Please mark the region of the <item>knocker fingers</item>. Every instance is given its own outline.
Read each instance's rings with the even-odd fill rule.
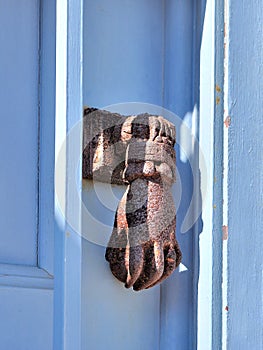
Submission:
[[[164,268],[163,261],[164,258],[162,244],[159,242],[147,242],[144,246],[145,255],[144,262],[144,266],[142,272],[136,282],[134,283],[133,288],[136,291],[138,291],[149,287],[160,279],[163,273]]]
[[[149,241],[137,246],[130,247],[128,241],[127,242],[125,247],[108,247],[105,256],[107,261],[109,261],[111,270],[114,276],[119,280],[124,283],[126,288],[132,287],[136,291],[152,287],[160,283],[170,276],[179,264],[181,260],[181,253],[177,241],[172,240],[171,242],[163,241],[161,237],[156,241]],[[126,233],[122,232],[122,234],[119,234],[117,239],[113,239],[114,233],[112,235],[110,244],[123,244]]]
[[[147,289],[152,287],[162,282],[167,278],[169,277],[179,264],[180,264],[182,255],[179,249],[177,249],[178,244],[174,246],[170,244],[164,247],[164,258],[163,267],[164,265],[163,273],[159,280],[145,288]]]
[[[133,246],[131,247],[127,247],[126,250],[126,263],[128,274],[127,273],[127,278],[125,282],[125,287],[128,288],[132,287],[141,274],[144,266],[144,251],[142,246]]]
[[[125,283],[128,275],[127,260],[126,255],[127,257],[126,249],[128,242],[127,232],[128,226],[127,219],[126,221],[125,202],[121,201],[115,216],[114,226],[113,231],[111,235],[105,255],[105,259],[109,262],[111,270],[114,276],[122,282]]]
[[[125,262],[126,250],[125,248],[115,248],[107,247],[105,257],[105,259],[109,262],[112,273],[117,279],[124,283],[126,283],[126,281],[128,273]]]

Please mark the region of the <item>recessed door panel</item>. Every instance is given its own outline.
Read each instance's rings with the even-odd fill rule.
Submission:
[[[0,155],[1,162],[0,181],[0,191],[1,195],[0,212],[1,241],[0,248],[0,262],[5,263],[35,265],[37,260],[38,186],[38,115],[39,35],[39,1],[18,1],[12,0],[8,1],[0,0],[0,21],[1,25],[0,40],[0,91],[1,117],[0,138],[1,142]]]
[[[0,133],[0,159],[1,163],[0,178],[0,319],[0,349],[19,349],[23,350],[42,349],[48,350],[52,349],[53,323],[53,280],[51,275],[41,269],[42,265],[38,256],[43,240],[48,245],[48,236],[44,237],[43,229],[42,240],[38,240],[39,212],[39,200],[43,206],[48,207],[53,203],[46,196],[39,196],[39,181],[41,169],[39,157],[40,111],[40,101],[46,101],[46,97],[41,93],[43,81],[48,84],[51,92],[54,88],[54,79],[49,76],[54,58],[54,47],[47,47],[44,34],[40,40],[41,33],[40,27],[45,31],[46,23],[45,18],[49,18],[48,30],[55,36],[55,23],[54,18],[55,2],[51,0],[0,0],[0,21],[1,25],[0,38],[0,101],[1,108],[0,115],[1,120]],[[52,142],[42,142],[42,154],[53,153]],[[43,190],[50,192],[51,181],[46,180]],[[49,113],[48,117],[51,124],[54,119],[54,114]],[[46,121],[43,125],[41,132],[47,132]],[[42,53],[45,59],[40,57],[40,41],[42,45]],[[42,71],[46,72],[45,77],[40,78]],[[49,227],[53,227],[49,215],[49,223]],[[45,177],[46,172],[42,172],[40,176]],[[50,172],[54,171],[51,163]],[[48,114],[42,113],[43,118]],[[53,99],[49,99],[50,106]]]

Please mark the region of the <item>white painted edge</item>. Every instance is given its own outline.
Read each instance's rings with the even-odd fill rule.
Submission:
[[[205,157],[207,172],[207,182],[204,183],[202,173],[201,176],[201,189],[202,195],[204,190],[203,186],[206,186],[207,190],[206,200],[203,206],[202,216],[203,220],[203,231],[200,235],[199,250],[200,248],[200,258],[198,292],[197,340],[197,348],[201,350],[221,349],[222,341],[222,256],[222,221],[221,219],[223,210],[222,203],[222,166],[221,162],[223,159],[223,138],[221,139],[223,124],[223,114],[222,95],[218,94],[224,90],[223,73],[223,29],[224,25],[223,20],[223,1],[207,0],[203,31],[201,50],[200,85],[200,136],[199,143]]]
[[[82,148],[82,129],[78,128],[78,134],[74,133],[74,127],[77,123],[81,124],[83,108],[82,99],[82,0],[57,0],[56,50],[56,115],[55,156],[56,160],[55,175],[55,214],[57,230],[55,240],[55,269],[54,308],[54,340],[53,345],[55,349],[81,349],[81,234],[81,221],[80,198],[72,195],[76,186],[80,188],[82,178],[81,169],[77,170],[73,167],[76,156],[80,157]],[[70,226],[70,217],[76,218],[78,226],[76,230]],[[72,141],[72,132],[75,137]],[[60,195],[60,200],[56,197]]]
[[[210,180],[213,179],[213,164],[214,160],[213,156],[214,146],[214,97],[215,75],[214,59],[215,51],[215,5],[214,0],[207,1],[203,30],[200,57],[200,105],[199,144],[205,159],[207,171],[207,181],[204,183],[202,174],[200,174],[201,180],[201,189],[202,197],[206,190],[206,200],[203,204],[202,218],[203,220],[203,229],[199,239],[200,258],[199,269],[198,294],[197,327],[197,350],[212,350],[212,306],[213,300],[212,296],[213,260],[213,239],[212,235],[213,227],[213,182]]]
[[[58,156],[61,151],[63,143],[66,138],[66,133],[67,93],[67,22],[67,4],[65,4],[64,0],[57,0],[56,31],[56,94],[55,117],[55,163],[56,165]],[[65,220],[60,213],[65,211],[66,204],[65,203],[65,197],[62,205],[60,201],[61,208],[58,207],[55,193],[55,211],[57,220],[63,227],[65,224]],[[61,171],[62,177],[60,178],[61,192],[66,195],[66,150],[64,150],[63,158],[64,157],[63,171]],[[57,170],[55,167],[55,178],[57,174]]]

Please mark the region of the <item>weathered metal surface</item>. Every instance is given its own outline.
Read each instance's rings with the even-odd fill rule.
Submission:
[[[173,125],[162,117],[145,114],[125,117],[117,114],[86,107],[84,111],[83,164],[83,178],[91,179],[116,184],[128,184],[127,189],[121,200],[117,209],[113,231],[109,241],[105,256],[115,277],[124,283],[126,288],[132,287],[136,291],[149,288],[161,282],[169,276],[179,264],[181,260],[181,252],[175,236],[176,220],[176,213],[170,188],[175,180],[175,151],[173,147],[175,143],[175,129]]]

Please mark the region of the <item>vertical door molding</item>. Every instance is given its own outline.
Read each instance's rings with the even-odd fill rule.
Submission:
[[[199,265],[198,298],[197,323],[197,349],[208,350],[221,348],[222,336],[222,235],[223,191],[222,187],[223,181],[223,129],[224,103],[223,99],[224,67],[224,1],[207,0],[206,5],[200,55],[200,125],[199,144],[206,163],[207,174],[200,174],[201,188],[203,207],[202,215],[203,223],[203,230],[200,236],[199,245],[200,260]]]
[[[38,267],[45,270],[51,275],[53,275],[54,255],[54,173],[55,151],[55,86],[56,78],[55,74],[56,66],[56,38],[55,34],[56,30],[56,0],[40,0],[40,42],[39,63],[40,67],[39,78],[39,148],[39,200],[38,257]]]
[[[80,197],[75,189],[81,189],[81,167],[76,168],[76,163],[80,158],[82,146],[82,135],[81,126],[82,112],[82,9],[82,0],[68,0],[66,6],[64,0],[57,0],[56,59],[56,172],[55,176],[56,206],[55,251],[54,311],[54,349],[72,349],[77,350],[81,348],[80,340],[81,324],[81,240],[80,232],[81,222]],[[71,225],[70,218],[74,217],[75,225]],[[80,127],[75,127],[76,123]]]

